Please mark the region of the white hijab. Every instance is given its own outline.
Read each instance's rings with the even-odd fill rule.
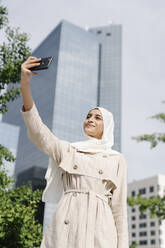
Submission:
[[[113,114],[106,109],[102,107],[95,107],[98,108],[100,110],[103,118],[104,125],[104,129],[103,134],[101,139],[98,139],[90,136],[85,133],[83,127],[83,132],[86,138],[86,140],[85,141],[75,142],[70,143],[72,146],[78,148],[78,150],[86,152],[91,152],[95,153],[100,152],[111,154],[119,154],[121,153],[117,151],[110,148],[114,145],[114,123]]]

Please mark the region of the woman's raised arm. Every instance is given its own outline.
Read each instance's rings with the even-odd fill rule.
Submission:
[[[34,57],[29,57],[21,66],[21,79],[20,86],[22,94],[23,100],[23,105],[20,111],[21,111],[23,118],[27,128],[27,134],[32,143],[39,149],[56,161],[59,164],[61,160],[62,156],[62,152],[64,149],[68,149],[69,144],[70,143],[64,140],[61,140],[54,135],[51,131],[43,122],[39,114],[36,106],[31,95],[30,82],[31,75],[36,75],[39,73],[33,72],[28,68],[39,65],[38,61],[41,60]]]

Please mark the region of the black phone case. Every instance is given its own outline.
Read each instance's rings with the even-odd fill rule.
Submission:
[[[32,71],[41,70],[48,69],[53,59],[53,57],[51,56],[49,57],[47,57],[41,58],[40,65],[35,67],[30,68],[28,69]]]

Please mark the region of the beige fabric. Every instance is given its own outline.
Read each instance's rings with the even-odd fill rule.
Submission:
[[[107,155],[100,153],[89,153],[81,152],[71,146],[69,142],[58,139],[42,121],[37,110],[35,103],[29,111],[23,112],[23,107],[21,111],[27,128],[27,133],[29,138],[34,145],[54,160],[59,172],[59,180],[62,180],[63,188],[63,194],[60,200],[49,224],[44,234],[40,248],[128,248],[128,231],[127,208],[127,168],[126,161],[123,155]]]

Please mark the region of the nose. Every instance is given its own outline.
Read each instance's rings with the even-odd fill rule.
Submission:
[[[92,116],[88,118],[88,122],[91,122],[92,121],[93,123],[94,117],[93,118]]]

